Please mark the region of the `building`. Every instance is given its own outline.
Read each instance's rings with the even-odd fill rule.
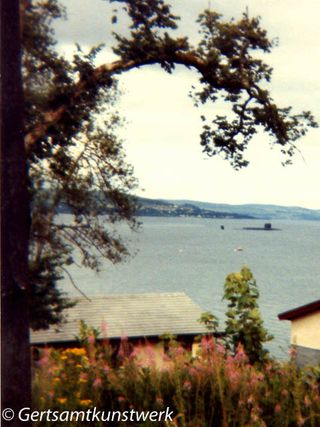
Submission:
[[[279,314],[278,317],[281,320],[287,320],[291,321],[291,335],[290,342],[297,350],[297,362],[299,366],[301,366],[320,363],[320,300],[318,300],[313,302]]]
[[[204,335],[208,333],[206,327],[198,322],[203,310],[184,293],[144,293],[142,294],[111,294],[99,297],[92,297],[89,302],[86,298],[78,299],[78,303],[73,307],[66,310],[67,322],[58,327],[52,327],[47,330],[31,331],[31,343],[35,346],[42,346],[47,345],[57,347],[68,347],[77,345],[76,335],[79,336],[81,320],[89,326],[100,330],[100,338],[107,338],[116,349],[120,344],[124,336],[133,349],[133,347],[142,349],[151,344],[156,351],[160,354],[166,350],[166,341],[158,337],[164,335],[168,336],[173,335],[183,346],[191,350],[194,343],[194,338],[199,335]]]

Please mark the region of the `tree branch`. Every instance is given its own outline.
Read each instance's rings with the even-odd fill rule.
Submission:
[[[141,59],[124,61],[125,60],[118,60],[108,64],[104,64],[96,68],[90,77],[96,84],[115,74],[120,74],[126,71],[143,66],[169,61],[175,64],[185,65],[187,67],[192,67],[196,69],[202,74],[206,68],[206,63],[194,53],[190,52],[184,53],[182,52],[178,52],[166,57],[160,55],[156,58]],[[30,153],[38,140],[45,135],[50,126],[57,125],[62,118],[68,107],[67,103],[63,103],[55,109],[44,112],[42,121],[36,124],[33,129],[28,132],[25,136],[25,146],[27,153]],[[74,90],[72,95],[74,99],[80,98],[81,94],[86,88],[86,82],[84,79],[80,79],[74,86]]]
[[[71,275],[67,269],[62,266],[59,267],[67,274],[70,281],[74,288],[86,299],[90,302],[92,302],[92,300],[77,286]]]

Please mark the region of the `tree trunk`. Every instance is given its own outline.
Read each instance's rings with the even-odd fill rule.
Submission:
[[[18,413],[21,408],[31,406],[31,373],[29,339],[28,302],[28,244],[30,221],[30,215],[28,197],[26,161],[23,137],[23,95],[21,77],[21,49],[19,19],[19,0],[1,0],[1,72],[2,76],[1,85],[1,193],[2,197],[1,210],[1,336],[1,385],[2,423],[12,426],[27,425],[29,424],[18,420]],[[9,422],[11,414],[6,408],[11,408],[15,414],[13,420]]]

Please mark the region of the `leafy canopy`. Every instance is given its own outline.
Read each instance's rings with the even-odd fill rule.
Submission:
[[[203,130],[200,136],[201,149],[209,156],[221,154],[237,169],[249,165],[244,152],[258,130],[262,129],[270,135],[272,144],[279,147],[288,162],[296,150],[296,141],[316,124],[310,112],[291,115],[291,108],[279,108],[266,88],[273,70],[258,57],[259,52],[269,52],[273,46],[258,18],[251,18],[245,13],[239,21],[225,21],[218,12],[206,10],[198,19],[201,41],[195,46],[185,37],[174,36],[180,19],[172,14],[170,6],[162,0],[118,0],[131,21],[126,35],[115,32],[113,51],[119,58],[113,62],[96,67],[95,59],[102,47],[95,47],[86,55],[80,49],[70,62],[56,52],[52,21],[64,17],[65,12],[57,0],[39,1],[21,0],[21,28],[23,36],[23,74],[25,93],[25,144],[29,158],[30,193],[32,200],[32,217],[30,259],[31,299],[34,327],[43,327],[60,321],[63,308],[69,304],[57,286],[59,279],[67,273],[66,267],[74,262],[75,248],[84,266],[98,270],[101,257],[116,263],[129,253],[113,225],[124,219],[133,230],[138,226],[134,219],[135,203],[131,195],[136,185],[131,166],[126,163],[121,143],[117,137],[117,129],[122,124],[115,107],[119,92],[117,88],[117,74],[147,65],[158,64],[168,73],[173,73],[177,64],[197,71],[198,83],[192,93],[195,106],[212,105],[212,117],[203,117]],[[228,116],[214,116],[214,102],[222,99],[231,112]],[[56,218],[62,205],[67,206],[72,219],[66,223]],[[97,215],[107,211],[107,218]],[[117,23],[116,15],[110,21]]]

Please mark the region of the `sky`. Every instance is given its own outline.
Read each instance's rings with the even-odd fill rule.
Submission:
[[[124,73],[120,78],[120,84],[123,94],[119,102],[119,110],[128,123],[121,131],[128,162],[132,164],[139,182],[138,195],[152,198],[183,199],[234,204],[257,203],[307,207],[313,209],[320,209],[319,183],[320,179],[320,128],[312,130],[298,143],[301,154],[294,157],[292,166],[282,167],[283,158],[277,149],[271,150],[268,137],[260,133],[256,135],[246,155],[251,165],[239,171],[234,171],[227,161],[218,157],[208,158],[202,153],[199,136],[201,131],[200,113],[194,106],[188,94],[192,85],[197,82],[197,72],[178,67],[171,76],[154,65]],[[276,103],[282,107],[291,105],[295,113],[310,109],[320,124],[319,104],[320,100],[320,1],[308,0],[304,2],[294,0],[168,0],[176,14],[181,16],[179,33],[189,35],[191,42],[198,38],[196,19],[199,13],[209,6],[229,19],[233,17],[240,18],[247,6],[250,16],[261,16],[262,26],[268,31],[269,37],[278,39],[278,46],[262,58],[274,68],[272,83],[269,88]],[[67,55],[73,50],[76,42],[85,48],[104,42],[106,47],[99,57],[99,63],[109,62],[115,59],[110,49],[113,43],[111,31],[126,33],[128,21],[122,16],[114,27],[110,25],[112,10],[122,6],[100,0],[64,0],[68,15],[68,20],[55,25],[60,51]],[[223,105],[212,105],[209,116],[223,113]]]

